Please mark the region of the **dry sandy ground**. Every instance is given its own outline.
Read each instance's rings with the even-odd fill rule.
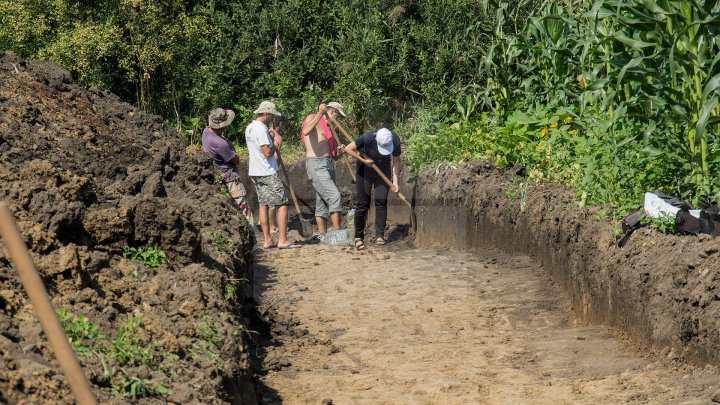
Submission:
[[[294,251],[269,250],[258,254],[254,283],[260,312],[272,322],[272,336],[257,349],[267,373],[261,377],[261,403],[312,404],[526,404],[711,403],[720,386],[719,372],[715,367],[696,368],[676,361],[672,353],[656,354],[641,350],[612,330],[597,326],[575,324],[565,299],[530,258],[491,251],[456,253],[443,250],[416,250],[400,244],[357,252],[348,247],[309,245]]]

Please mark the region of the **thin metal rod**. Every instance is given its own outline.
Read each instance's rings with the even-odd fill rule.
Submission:
[[[43,330],[72,391],[78,405],[95,405],[96,401],[91,392],[89,382],[84,374],[72,348],[56,316],[55,310],[41,278],[37,271],[14,219],[6,203],[0,203],[0,235],[13,262]]]

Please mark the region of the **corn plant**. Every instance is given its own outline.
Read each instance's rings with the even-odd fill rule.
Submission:
[[[676,135],[667,139],[680,153],[686,168],[686,182],[696,196],[708,196],[711,191],[711,164],[720,161],[716,141],[720,111],[718,107],[720,84],[720,40],[717,35],[720,31],[720,4],[716,1],[633,1],[601,0],[596,2],[588,16],[595,18],[596,32],[604,41],[611,41],[613,48],[607,59],[606,84],[615,86],[615,104],[622,103],[637,114],[645,114],[650,129],[668,126],[676,131]]]

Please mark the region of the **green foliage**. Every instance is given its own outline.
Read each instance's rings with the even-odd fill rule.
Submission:
[[[146,327],[141,317],[129,316],[125,324],[121,326],[118,337],[111,341],[108,356],[114,360],[121,366],[129,365],[134,366],[144,365],[157,366],[161,360],[157,348],[153,342],[144,343],[139,334]]]
[[[128,374],[123,370],[121,379],[117,384],[113,384],[111,388],[113,394],[119,395],[133,399],[142,398],[153,396],[164,396],[171,393],[170,387],[161,382],[146,379],[142,379]]]
[[[127,246],[125,246],[123,250],[123,257],[132,260],[137,260],[143,262],[147,267],[156,268],[169,262],[165,253],[156,247],[138,248]]]
[[[202,322],[196,324],[196,337],[199,339],[191,346],[190,353],[194,360],[201,364],[207,364],[213,367],[218,368],[222,367],[222,359],[220,359],[217,349],[224,343],[224,337],[220,335],[218,329],[210,322],[208,317],[204,315]]]
[[[660,213],[660,216],[656,218],[650,217],[646,217],[651,227],[665,234],[679,235],[679,231],[677,228],[675,221],[675,216],[667,213]]]
[[[143,379],[130,375],[123,367],[132,366],[147,366],[151,369],[159,369],[169,376],[175,372],[162,362],[164,357],[177,361],[177,356],[164,352],[161,345],[150,343],[145,344],[139,335],[144,328],[144,323],[141,318],[130,316],[120,328],[118,336],[110,342],[109,347],[104,342],[106,336],[98,331],[98,325],[90,321],[83,315],[75,315],[61,307],[57,312],[58,318],[65,332],[80,357],[87,358],[95,354],[100,359],[103,369],[102,375],[104,379],[113,381],[112,386],[113,393],[134,399],[151,396],[162,396],[170,393],[170,388],[164,383],[149,379]],[[106,364],[107,356],[114,361],[114,365]]]
[[[56,310],[57,316],[68,338],[72,344],[77,354],[82,357],[89,357],[92,350],[96,348],[99,340],[104,340],[106,336],[98,331],[99,326],[91,321],[83,315],[76,315],[62,308]]]

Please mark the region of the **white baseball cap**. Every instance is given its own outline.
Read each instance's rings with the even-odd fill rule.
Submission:
[[[393,152],[394,148],[393,136],[391,131],[386,128],[382,128],[376,132],[376,141],[378,148],[379,153],[382,155],[389,155]]]

